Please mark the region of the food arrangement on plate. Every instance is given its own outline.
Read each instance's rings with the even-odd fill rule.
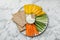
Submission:
[[[23,6],[18,12],[14,14],[12,20],[16,23],[18,28],[21,33],[27,36],[34,37],[32,36],[36,36],[40,34],[46,29],[48,22],[48,18],[46,14],[41,7],[34,4],[27,4]]]

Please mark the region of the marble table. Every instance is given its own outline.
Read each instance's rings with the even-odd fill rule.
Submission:
[[[60,40],[60,0],[0,0],[0,40]],[[38,36],[33,38],[27,37],[21,34],[18,29],[16,25],[11,19],[13,14],[17,12],[24,4],[28,4],[26,3],[34,3],[40,6],[42,6],[43,10],[45,11],[48,16],[49,20],[48,26],[45,32],[42,34]]]

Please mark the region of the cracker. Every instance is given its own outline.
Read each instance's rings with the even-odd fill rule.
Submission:
[[[23,31],[27,28],[23,27],[19,26],[21,25],[17,25],[18,28],[21,33]]]
[[[26,27],[24,27],[26,23],[26,19],[25,16],[26,18],[24,11],[18,11],[18,12],[14,14],[12,20],[16,23],[18,28],[20,32],[26,29],[24,28]]]
[[[19,10],[15,15],[14,13],[12,20],[16,23],[22,27],[26,24],[26,20],[24,11],[20,12]]]

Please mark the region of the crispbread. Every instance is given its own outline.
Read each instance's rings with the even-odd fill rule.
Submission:
[[[23,27],[26,23],[26,20],[24,11],[20,11],[22,12],[18,11],[15,15],[14,13],[12,20],[15,22],[19,25]]]
[[[23,27],[19,26],[21,25],[17,25],[18,28],[21,33],[23,31],[27,28]]]
[[[14,13],[12,20],[17,24],[19,31],[22,31],[26,28],[24,27],[26,23],[26,19],[25,16],[26,18],[24,11],[18,11],[15,15]]]

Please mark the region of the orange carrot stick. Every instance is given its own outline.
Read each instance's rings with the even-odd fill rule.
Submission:
[[[39,34],[39,32],[37,30],[35,25],[33,24],[32,23],[33,29],[35,34]]]
[[[26,24],[26,35],[29,36],[34,36],[34,35],[39,33],[36,28],[34,24]]]

